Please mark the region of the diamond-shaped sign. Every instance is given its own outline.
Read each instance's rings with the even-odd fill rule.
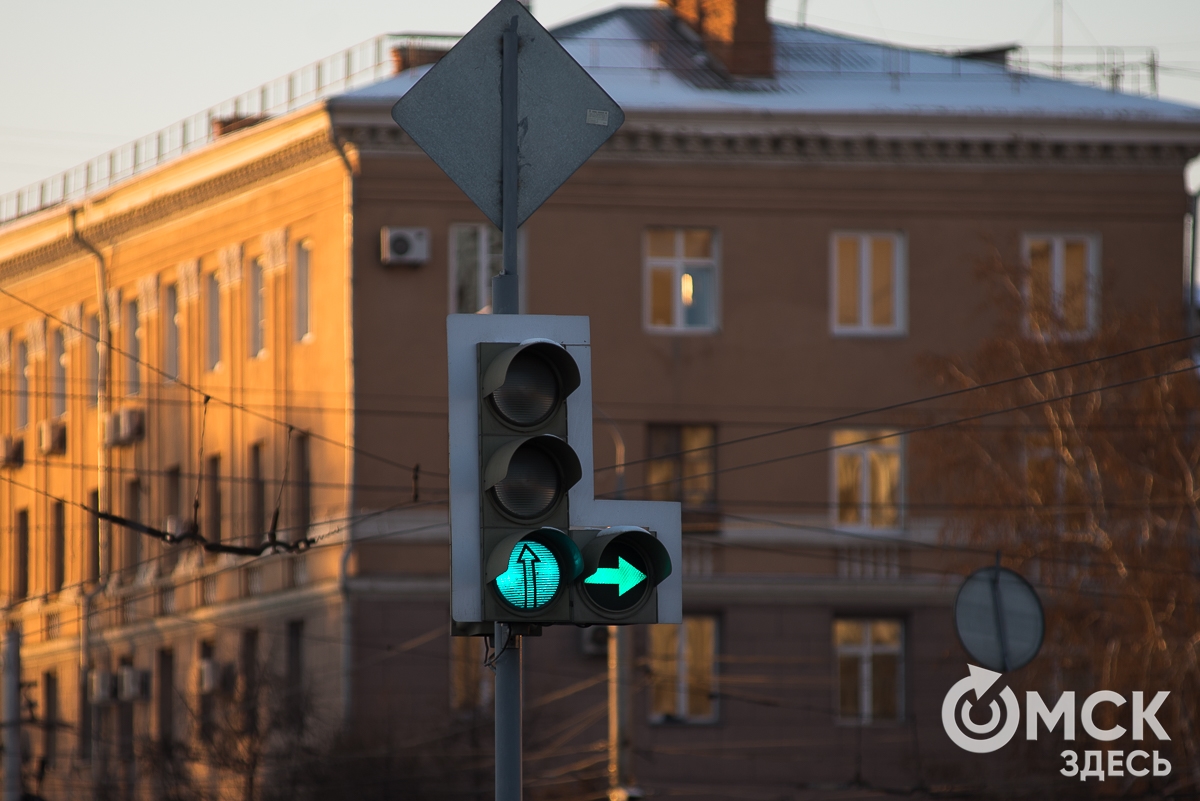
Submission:
[[[519,226],[550,197],[624,122],[624,112],[517,0],[502,0],[395,104],[391,116],[497,227],[501,227],[501,106],[502,34],[514,16],[518,18],[518,140],[519,158],[517,220]]]

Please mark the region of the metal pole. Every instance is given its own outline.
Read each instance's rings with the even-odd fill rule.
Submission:
[[[495,801],[520,801],[522,794],[522,675],[521,636],[513,634],[510,626],[502,623],[494,623],[495,673]]]
[[[4,801],[20,801],[22,794],[21,766],[20,679],[20,632],[15,628],[11,628],[6,631],[4,639],[3,668],[4,762]]]
[[[514,16],[504,31],[502,39],[502,113],[501,117],[502,135],[502,159],[501,163],[503,268],[501,274],[492,279],[492,311],[498,314],[519,314],[519,283],[517,254],[518,184],[518,74],[517,70],[518,40],[517,32],[518,18]]]

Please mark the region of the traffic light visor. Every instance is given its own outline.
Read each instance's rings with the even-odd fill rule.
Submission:
[[[544,339],[531,339],[503,351],[488,364],[483,376],[481,391],[501,418],[512,426],[527,428],[539,425],[546,421],[566,398],[579,387],[581,381],[578,365],[565,348],[553,341]]]
[[[582,470],[578,457],[566,442],[554,435],[542,435],[515,440],[505,444],[495,452],[489,460],[484,472],[483,489],[492,491],[496,502],[507,515],[518,520],[533,520],[548,514],[562,497],[582,476]]]

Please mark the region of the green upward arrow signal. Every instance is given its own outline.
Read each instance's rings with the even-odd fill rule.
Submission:
[[[637,586],[647,578],[645,574],[629,563],[623,557],[618,557],[618,567],[600,567],[590,576],[585,579],[584,584],[606,584],[618,586],[618,595],[621,596]]]

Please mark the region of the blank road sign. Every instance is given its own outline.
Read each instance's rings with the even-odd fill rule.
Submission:
[[[517,17],[518,49],[518,136],[519,164],[517,225],[521,224],[624,123],[623,111],[517,0],[502,0],[395,104],[391,116],[497,227],[501,227],[501,90],[503,30]]]

